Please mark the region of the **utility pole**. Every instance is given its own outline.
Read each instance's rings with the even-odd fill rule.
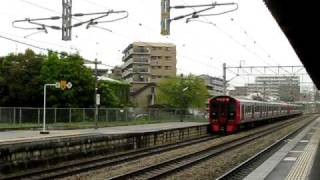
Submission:
[[[69,41],[67,40],[71,40],[71,33],[72,21],[71,23],[72,17],[72,0],[62,0],[62,33],[62,40]]]
[[[266,88],[265,85],[266,87],[266,82],[263,82],[263,100],[265,100],[266,94]]]
[[[224,95],[227,95],[227,88],[226,85],[227,87],[226,73],[226,63],[223,63],[223,91]]]
[[[95,129],[99,128],[98,127],[98,98],[97,94],[98,86],[98,81],[97,72],[98,74],[97,67],[98,62],[96,57],[94,62],[95,66],[95,90],[94,94],[95,100],[95,114],[94,112],[95,116],[94,114],[95,125]]]
[[[95,127],[93,128],[97,129],[98,127],[98,106],[100,103],[100,95],[97,93],[98,89],[98,69],[97,65],[100,64],[102,64],[102,62],[97,60],[97,59],[96,57],[94,61],[88,60],[84,60],[84,63],[87,64],[94,64],[95,68],[94,69],[95,78],[94,93],[94,100],[95,106],[94,115]]]

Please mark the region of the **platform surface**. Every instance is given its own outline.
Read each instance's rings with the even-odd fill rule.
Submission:
[[[316,154],[319,153],[318,146],[319,148],[320,134],[320,118],[318,118],[301,131],[298,135],[289,140],[286,145],[285,145],[268,159],[245,178],[245,180],[259,180],[263,179],[268,180],[297,180],[312,179],[311,177],[318,176],[313,172],[315,168],[313,168],[314,162],[320,161],[319,157],[320,156]],[[320,179],[320,177],[317,178]]]
[[[183,128],[197,126],[206,125],[209,123],[186,122],[171,122],[169,123],[163,123],[149,124],[141,125],[125,126],[107,127],[95,129],[89,129],[67,130],[49,130],[50,134],[40,134],[40,130],[28,130],[6,131],[0,132],[0,144],[7,143],[7,142],[24,141],[38,140],[52,138],[81,136],[105,134],[106,135],[135,133],[152,132],[179,128]]]

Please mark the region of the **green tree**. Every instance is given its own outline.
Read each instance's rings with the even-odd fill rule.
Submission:
[[[98,84],[98,87],[101,99],[101,107],[123,107],[128,106],[130,105],[129,98],[129,90],[130,86],[128,83],[120,82],[114,82],[110,81],[100,80]]]
[[[181,77],[173,77],[166,79],[161,80],[158,84],[157,102],[161,104],[166,104],[175,107],[179,108],[200,107],[204,107],[208,96],[208,92],[204,83],[202,79],[193,75],[189,75],[185,78]]]
[[[9,54],[8,56],[0,58],[0,106],[14,107],[33,106],[39,106],[42,104],[41,87],[41,83],[40,72],[45,55],[36,55],[32,50],[28,49],[23,53],[16,54]]]
[[[28,49],[24,53],[16,54],[10,54],[4,57],[0,57],[0,106],[5,107],[41,107],[43,104],[43,88],[44,84],[52,84],[61,80],[72,82],[73,86],[70,90],[63,90],[50,87],[47,90],[47,103],[48,107],[94,107],[94,88],[95,78],[92,70],[84,65],[83,58],[77,54],[68,55],[67,53],[60,53],[60,55],[56,53],[50,52],[46,55],[35,54],[32,50]],[[101,94],[101,107],[120,107],[127,106],[129,102],[129,84],[123,83],[100,81],[98,87]]]
[[[94,97],[93,99],[94,91],[94,85],[95,79],[94,79],[92,71],[84,65],[82,57],[76,54],[67,56],[68,55],[59,56],[55,53],[50,52],[47,59],[44,62],[41,71],[41,79],[43,80],[43,84],[48,83],[54,83],[61,80],[64,80],[73,84],[73,88],[63,91],[59,89],[52,88],[48,89],[47,100],[48,106],[61,107],[94,107]]]

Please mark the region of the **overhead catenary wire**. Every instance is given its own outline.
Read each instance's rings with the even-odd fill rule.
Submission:
[[[44,9],[50,10],[50,9],[42,6],[38,6]],[[216,69],[220,69],[219,68],[212,66]],[[88,2],[90,1],[85,0]],[[51,11],[53,12],[52,9]],[[240,41],[239,43],[241,44]],[[206,66],[208,65],[207,63]],[[26,0],[22,0],[24,1]],[[189,59],[191,59],[190,57]],[[116,33],[115,32],[115,34],[116,34]],[[169,38],[168,37],[168,39],[169,39]],[[186,56],[185,55],[185,57],[186,57]],[[193,59],[193,58],[192,57],[192,59]],[[197,61],[198,61],[198,60],[197,59]]]
[[[116,35],[121,38],[126,37],[126,39],[132,39],[127,36],[122,34],[120,34],[118,33],[107,29],[102,27],[96,26],[95,27],[100,29],[105,30]],[[60,13],[52,9],[39,5],[38,5],[34,3],[29,3],[29,4],[42,9],[47,10],[51,12],[53,12],[57,14],[58,14]],[[186,56],[182,55],[184,58],[185,59],[192,62],[195,62],[193,58]],[[213,68],[217,69],[221,70],[220,69],[214,66],[209,65],[210,66]],[[208,65],[208,64],[201,63],[199,64],[203,64],[202,65],[207,67]],[[21,1],[28,2],[27,0],[23,0]],[[89,3],[90,3],[90,1],[86,1]],[[199,62],[199,60],[195,60],[198,62]],[[106,8],[108,7],[103,6]],[[102,5],[98,6],[101,7],[101,6]],[[152,32],[154,32],[153,30]]]
[[[248,52],[257,57],[261,60],[268,65],[271,65],[263,59],[259,54],[254,51],[249,49],[245,44],[243,44],[239,41],[234,38],[233,37],[233,36],[228,33],[221,28],[215,23],[212,22],[205,17],[203,18],[207,21],[195,20],[192,21],[198,21],[210,24],[214,26],[216,28],[221,32],[222,32],[228,37],[239,45],[247,50]],[[185,1],[183,0],[182,0],[185,5],[187,5]],[[248,32],[246,31],[241,27],[244,32]],[[189,20],[188,20],[187,22],[193,22]],[[195,10],[192,6],[191,8]],[[248,36],[249,38],[248,34],[244,33]],[[235,9],[238,9],[238,5],[237,8]],[[253,41],[256,42],[258,41]]]
[[[29,36],[25,37],[27,36],[20,36],[18,35],[5,32],[0,32],[0,33],[4,34],[8,36],[16,37],[17,38],[21,38],[33,41],[38,43],[45,44],[46,44],[59,47],[65,49],[69,48],[69,47],[61,45],[62,44],[58,44],[46,41],[40,40],[38,40],[27,38]]]
[[[130,17],[128,17],[128,19],[134,21],[141,27],[143,27],[149,30],[149,32],[151,32],[153,33],[158,32],[153,29],[149,27],[144,24],[141,23],[141,22],[134,19]],[[97,7],[110,8],[100,3],[98,3],[88,0],[82,0]],[[194,61],[198,62],[202,60],[197,59],[196,61],[195,59],[185,55],[179,55],[181,56],[185,59],[189,61],[196,62]],[[218,70],[222,71],[221,69],[211,65],[207,63],[201,62],[200,64],[204,65],[205,67],[209,66],[215,69],[220,69]],[[175,42],[177,42],[176,40],[172,39],[172,38],[167,36],[165,38]],[[217,61],[221,63],[221,64],[224,62],[215,59],[215,61]],[[208,59],[211,59],[211,56],[207,56]],[[156,35],[160,36],[160,34],[158,34]],[[128,39],[132,39],[130,38],[129,38],[126,36]],[[115,34],[117,33],[113,32],[111,33],[115,33]],[[186,44],[184,43],[183,43],[181,44]]]
[[[24,42],[10,38],[2,35],[0,35],[0,38],[5,39],[9,41],[10,41],[21,44],[31,47],[42,50],[49,51],[50,51],[49,49],[45,48],[39,46]]]
[[[67,34],[71,33],[71,29],[82,25],[87,24],[86,28],[88,29],[89,27],[93,26],[93,27],[101,23],[108,23],[113,22],[124,19],[128,17],[128,12],[124,10],[117,11],[111,10],[105,12],[85,13],[81,13],[71,14],[71,12],[68,16],[72,19],[75,19],[80,22],[73,24],[72,25],[70,20],[70,24],[66,25],[64,23],[62,27],[58,26],[50,25],[46,25],[48,24],[38,22],[38,21],[49,20],[55,20],[64,19],[64,17],[62,16],[53,16],[46,18],[27,18],[20,20],[15,20],[12,22],[12,26],[16,28],[18,28],[26,30],[44,30],[47,34],[47,29],[45,28],[50,28],[56,30],[62,30],[63,40],[71,40],[71,35],[69,39],[69,37],[65,37],[66,30],[67,28],[70,32]],[[61,14],[55,10],[31,2],[26,0],[21,0],[24,2],[36,7],[58,14]],[[123,14],[124,12],[124,16],[121,17],[108,20],[98,20],[113,14]],[[91,19],[82,21],[73,17],[77,17],[88,16],[92,16],[95,15],[100,15]],[[27,22],[36,26],[33,27],[26,27],[15,25],[18,23],[24,23],[22,22]],[[105,28],[99,28],[102,29],[107,29]]]
[[[0,34],[0,38],[5,39],[9,41],[10,41],[21,44],[31,47],[42,50],[49,52],[53,52],[58,54],[61,55],[65,56],[67,54],[57,51],[47,48],[35,45],[28,43],[18,40],[8,37],[4,36]],[[103,63],[103,65],[111,67],[116,67],[111,65],[106,64]],[[89,60],[83,59],[85,60],[83,61],[91,61]]]

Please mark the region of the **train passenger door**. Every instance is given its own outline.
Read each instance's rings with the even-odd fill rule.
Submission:
[[[236,104],[234,100],[230,99],[230,100],[227,104],[227,116],[228,120],[235,120],[236,116]]]

